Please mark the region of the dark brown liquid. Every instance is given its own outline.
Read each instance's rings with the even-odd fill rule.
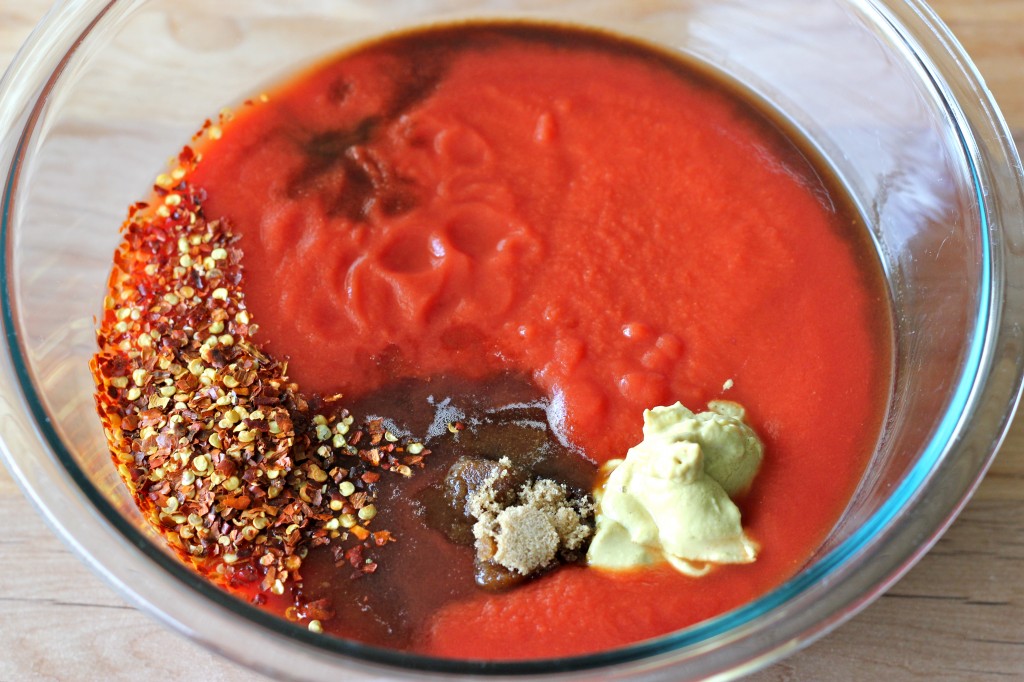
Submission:
[[[449,540],[450,529],[461,521],[444,498],[445,475],[460,456],[478,456],[493,459],[505,456],[535,475],[550,478],[588,492],[593,486],[597,467],[559,442],[548,424],[546,406],[535,386],[523,379],[503,374],[484,382],[470,382],[454,378],[401,382],[359,401],[352,410],[355,415],[402,415],[388,428],[417,435],[437,434],[425,441],[431,451],[424,468],[410,478],[390,474],[377,482],[377,515],[370,527],[389,530],[398,540],[373,551],[371,558],[379,564],[374,574],[360,575],[345,562],[338,566],[331,548],[314,548],[303,564],[302,596],[307,600],[327,599],[337,617],[323,624],[328,632],[383,646],[405,647],[435,611],[451,601],[467,598],[479,589],[475,584],[473,547]],[[453,435],[447,428],[448,421],[457,421],[466,427]]]

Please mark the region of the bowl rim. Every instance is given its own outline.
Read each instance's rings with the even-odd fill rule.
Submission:
[[[750,644],[736,674],[750,672],[771,662],[777,654],[813,641],[857,613],[894,582],[931,547],[966,502],[988,468],[1020,400],[1022,359],[1014,358],[1014,377],[995,382],[996,360],[1010,357],[1002,332],[1021,319],[1021,297],[1005,284],[1013,270],[1004,261],[1024,262],[1024,258],[1003,249],[1002,238],[1011,227],[1021,232],[1023,190],[1021,165],[1007,128],[978,72],[948,29],[920,0],[904,0],[898,12],[881,0],[850,0],[846,3],[875,18],[897,37],[927,75],[955,125],[965,161],[970,170],[980,212],[981,282],[976,322],[965,363],[952,398],[921,456],[883,505],[846,540],[774,590],[734,610],[679,631],[614,650],[572,657],[523,661],[464,661],[413,654],[315,634],[239,600],[204,580],[125,520],[93,485],[65,447],[36,391],[13,304],[10,254],[13,202],[23,169],[22,158],[36,134],[50,96],[78,49],[95,28],[143,3],[139,0],[67,0],[51,9],[16,56],[0,85],[0,123],[12,122],[0,153],[7,170],[0,202],[0,240],[6,255],[0,263],[0,320],[5,340],[3,394],[13,398],[0,412],[17,412],[22,431],[59,463],[77,499],[93,511],[89,520],[101,524],[107,547],[84,546],[69,528],[82,520],[72,521],[23,466],[4,434],[3,458],[23,489],[65,540],[125,597],[178,630],[241,663],[288,676],[289,672],[251,660],[235,643],[214,642],[209,628],[171,613],[170,598],[214,606],[228,617],[247,621],[279,644],[300,643],[313,654],[341,654],[346,665],[356,663],[368,672],[419,676],[429,673],[495,676],[585,673],[601,666],[616,670],[640,661],[670,663],[683,654],[708,655],[712,672],[734,662],[714,658],[714,649],[727,642],[744,641]],[[982,450],[977,469],[946,505],[934,504],[908,523],[907,514],[936,483],[936,474],[968,439]],[[120,540],[135,551],[119,553],[132,564],[156,564],[162,571],[163,584],[174,592],[159,599],[129,583],[98,554]],[[924,541],[875,565],[851,585],[859,566],[907,533],[923,534]],[[1015,185],[1017,211],[1004,220],[991,206],[989,187],[1002,183],[1011,200]],[[36,54],[56,47],[54,67],[34,83],[29,65]],[[964,111],[949,85],[951,76],[962,80],[957,86],[979,95],[973,118]],[[1007,177],[990,177],[981,147],[1007,160]],[[823,610],[813,597],[824,580],[843,596]],[[922,36],[945,48],[948,73],[935,63],[920,42]],[[802,606],[806,615],[782,627],[777,621]],[[971,419],[984,409],[998,413],[981,427]],[[762,636],[768,625],[778,626],[773,637]],[[906,24],[917,20],[917,36]]]

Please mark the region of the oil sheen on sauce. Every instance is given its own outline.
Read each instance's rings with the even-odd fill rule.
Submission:
[[[380,519],[399,539],[380,556],[381,572],[355,581],[335,579],[329,562],[312,555],[303,572],[306,594],[331,598],[340,615],[328,630],[375,644],[443,656],[495,659],[544,657],[592,652],[658,636],[737,607],[775,587],[798,570],[832,528],[858,484],[879,432],[892,365],[889,314],[883,278],[865,227],[839,185],[767,112],[727,83],[653,48],[580,28],[498,23],[428,29],[386,38],[322,63],[269,93],[268,102],[241,109],[204,156],[192,179],[207,192],[206,214],[226,217],[242,241],[246,302],[258,321],[263,348],[289,360],[289,374],[307,392],[342,392],[366,413],[390,416],[411,430],[427,428],[430,406],[449,398],[476,412],[479,431],[434,443],[438,459],[406,484],[392,488]],[[741,402],[766,445],[764,466],[741,507],[746,530],[763,548],[755,564],[722,567],[697,580],[664,568],[618,575],[569,566],[500,595],[479,591],[472,583],[472,549],[452,545],[428,523],[424,500],[458,450],[545,447],[552,472],[584,484],[596,464],[621,456],[640,439],[643,409],[677,401],[698,410],[717,397]]]

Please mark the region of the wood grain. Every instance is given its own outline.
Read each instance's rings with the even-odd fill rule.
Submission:
[[[1016,420],[997,460],[966,510],[931,552],[880,600],[835,632],[801,652],[751,677],[754,681],[879,679],[892,680],[999,680],[1024,678],[1024,418]],[[261,678],[211,654],[171,632],[128,605],[75,558],[35,514],[5,471],[0,467],[0,517],[9,521],[0,542],[0,680],[179,679],[182,662],[208,680],[253,680]],[[1024,0],[937,0],[933,5],[973,57],[1004,112],[1020,149],[1024,141]],[[47,6],[46,0],[0,0],[0,65],[6,65]]]

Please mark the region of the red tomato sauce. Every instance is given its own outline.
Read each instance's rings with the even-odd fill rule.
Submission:
[[[341,392],[355,401],[400,380],[452,375],[474,382],[508,370],[524,374],[556,407],[552,426],[564,441],[595,463],[621,456],[640,440],[643,409],[678,401],[697,411],[717,397],[741,402],[765,444],[764,465],[742,507],[744,528],[763,548],[755,564],[719,567],[705,578],[689,579],[667,568],[619,575],[567,567],[505,594],[470,593],[441,606],[405,646],[424,653],[471,658],[523,658],[592,652],[667,633],[739,606],[792,577],[824,539],[845,508],[871,455],[884,412],[892,360],[889,311],[883,276],[864,224],[837,182],[765,110],[733,87],[655,49],[579,29],[490,24],[426,30],[375,42],[318,66],[269,94],[268,102],[241,109],[205,153],[191,180],[206,190],[205,213],[228,218],[244,252],[245,294],[266,350],[289,359],[289,374],[307,392]]]

